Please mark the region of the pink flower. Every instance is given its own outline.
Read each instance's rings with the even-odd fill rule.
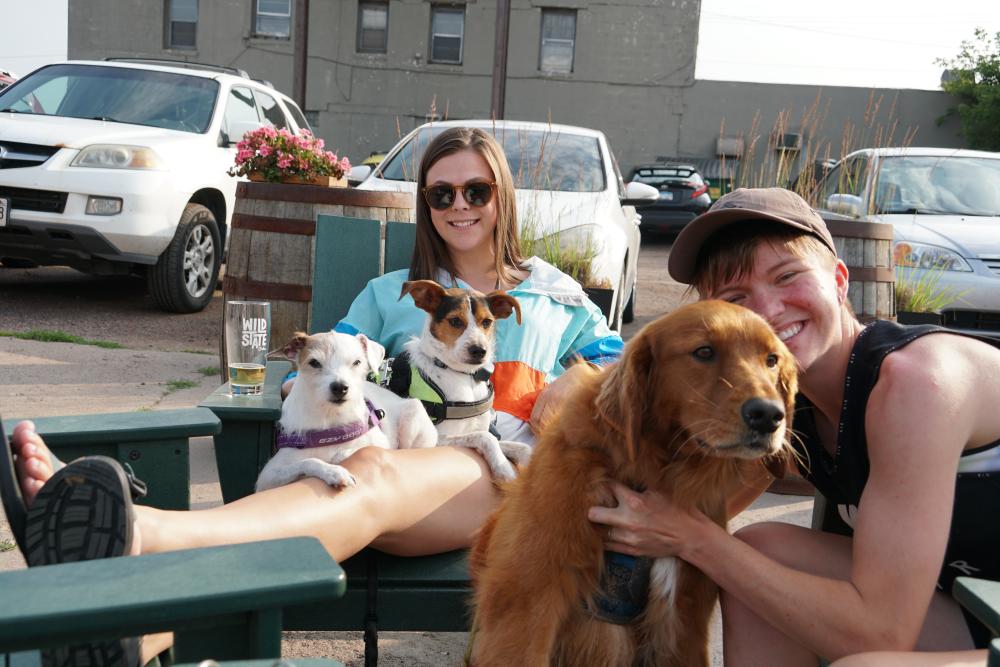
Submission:
[[[266,144],[262,144],[258,150],[258,153],[263,157],[267,157],[272,153],[272,149],[270,145]]]
[[[286,169],[292,164],[292,160],[288,155],[283,155],[277,159],[277,166],[282,169]]]

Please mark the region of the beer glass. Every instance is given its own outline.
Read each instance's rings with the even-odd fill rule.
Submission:
[[[230,301],[225,304],[225,334],[230,392],[234,396],[261,394],[264,380],[270,333],[270,306],[269,302],[247,301]]]

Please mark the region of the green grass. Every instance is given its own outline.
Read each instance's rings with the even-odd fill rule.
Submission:
[[[0,540],[0,553],[11,551],[15,548],[15,543],[10,540]]]
[[[95,346],[108,349],[124,349],[125,346],[119,343],[111,341],[92,340],[88,339],[61,331],[45,330],[32,330],[25,332],[16,332],[0,331],[0,337],[11,337],[26,340],[31,340],[41,342],[55,342],[70,343]]]
[[[913,269],[897,266],[895,287],[896,305],[897,311],[939,313],[945,307],[961,299],[967,292],[945,287],[940,287],[939,283],[943,269],[935,268],[926,270],[918,277]]]
[[[167,393],[170,393],[182,390],[194,388],[199,386],[199,383],[191,380],[171,380],[166,383]]]
[[[216,352],[194,349],[189,348],[181,350],[182,352],[194,354],[209,355],[216,354]]]
[[[206,366],[197,370],[197,372],[205,376],[213,376],[219,374],[219,366]]]

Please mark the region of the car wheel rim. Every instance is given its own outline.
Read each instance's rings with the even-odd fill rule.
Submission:
[[[215,253],[214,243],[211,233],[205,225],[197,225],[192,230],[185,245],[183,267],[183,275],[186,291],[194,298],[201,297],[209,289]]]

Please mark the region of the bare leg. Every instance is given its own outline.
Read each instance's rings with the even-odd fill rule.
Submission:
[[[986,667],[987,655],[985,650],[978,651],[912,653],[890,652],[876,652],[859,654],[836,661],[829,667]]]
[[[468,546],[499,498],[485,463],[479,455],[467,449],[443,447],[406,450],[363,449],[342,463],[358,480],[357,486],[337,490],[316,479],[305,479],[216,508],[199,511],[167,511],[136,505],[137,525],[133,540],[133,552],[155,552],[303,535],[316,536],[337,560],[343,560],[369,544],[399,555],[431,554]],[[29,503],[53,471],[46,447],[30,423],[21,423],[14,430],[14,451],[20,454],[18,472]]]
[[[789,567],[826,577],[845,580],[851,576],[851,540],[845,537],[781,523],[761,523],[749,526],[737,532],[738,537],[766,555]],[[749,608],[725,591],[721,591],[725,664],[736,666],[779,666],[816,665],[816,657],[807,649],[759,617]],[[918,648],[924,650],[952,650],[972,648],[973,644],[957,604],[946,595],[938,592],[933,597],[918,643]]]
[[[309,478],[247,497],[220,507],[201,511],[175,512],[136,506],[145,553],[303,535],[317,536],[334,558],[341,561],[371,543],[384,550],[403,555],[430,554],[467,546],[499,499],[485,463],[476,453],[463,449],[443,447],[405,450],[363,449],[342,463],[357,478],[357,486],[334,489],[319,480]]]

